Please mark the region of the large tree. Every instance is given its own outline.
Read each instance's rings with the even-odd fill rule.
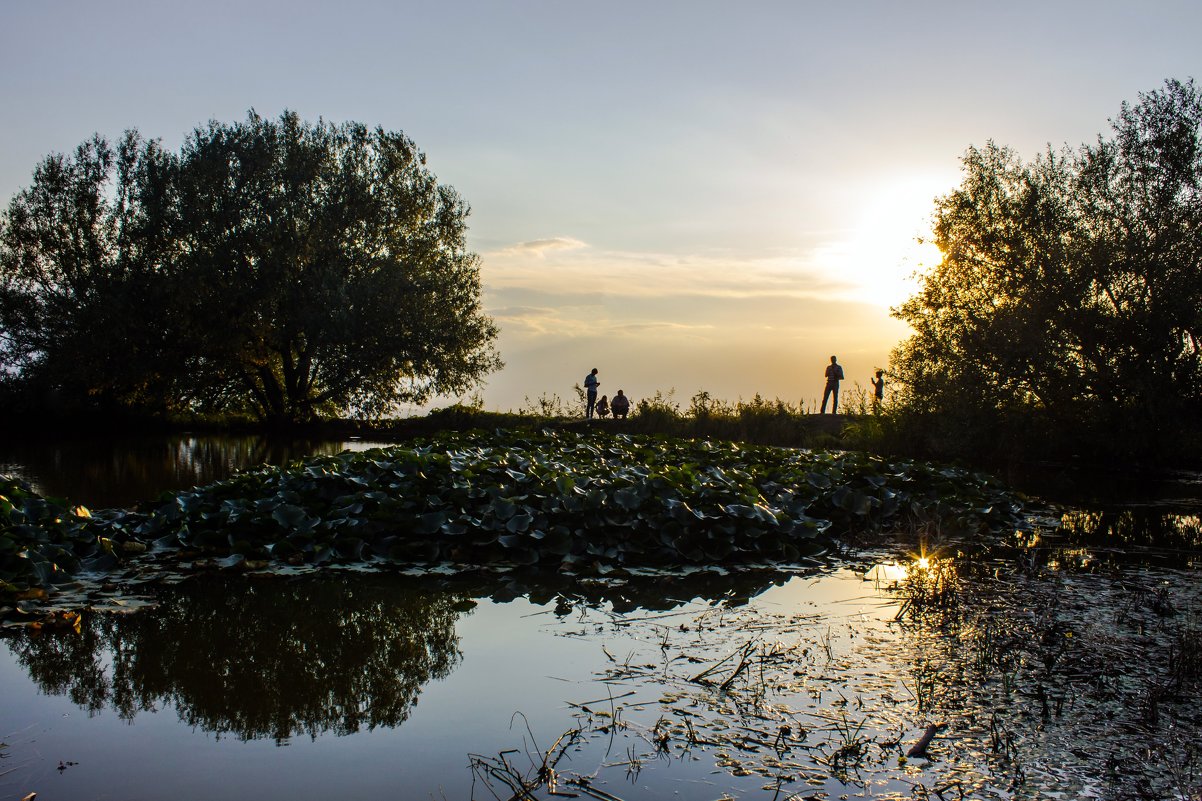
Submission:
[[[465,245],[467,206],[452,188],[439,183],[412,141],[400,133],[349,124],[305,123],[291,112],[267,121],[252,112],[241,124],[210,123],[193,131],[177,154],[128,132],[115,149],[98,136],[69,156],[52,155],[35,171],[33,185],[13,198],[0,228],[0,359],[6,371],[77,397],[85,394],[115,404],[171,409],[250,410],[270,420],[303,420],[323,411],[377,415],[404,401],[423,401],[435,394],[465,392],[501,364],[492,346],[497,330],[480,305],[479,261]]]
[[[1202,101],[1193,82],[1168,81],[1162,89],[1142,95],[1136,105],[1123,104],[1109,138],[1024,163],[1011,151],[993,144],[967,151],[962,186],[936,202],[933,237],[944,259],[922,279],[919,293],[893,312],[916,331],[894,354],[895,383],[903,389],[903,408],[964,423],[981,434],[1010,436],[1015,430],[1000,423],[1080,437],[1121,433],[1123,448],[1159,448],[1198,421],[1202,408]]]

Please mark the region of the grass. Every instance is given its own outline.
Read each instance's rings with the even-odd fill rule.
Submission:
[[[860,400],[853,389],[838,415],[820,415],[802,404],[780,399],[769,400],[757,394],[749,400],[723,401],[702,390],[683,405],[675,398],[675,390],[661,391],[634,401],[629,418],[622,420],[612,418],[585,420],[582,389],[580,399],[566,399],[554,393],[525,398],[521,408],[504,411],[486,410],[480,397],[434,409],[423,416],[374,419],[332,418],[294,424],[277,433],[310,438],[341,439],[352,435],[384,441],[403,441],[444,431],[511,429],[572,428],[593,425],[624,433],[645,433],[697,438],[722,439],[758,444],[818,448],[864,448],[882,429],[882,421],[872,422],[868,402]],[[13,416],[0,423],[0,431],[10,437],[44,440],[48,433],[87,435],[98,431],[139,433],[183,431],[213,433],[265,433],[263,424],[242,416],[149,417],[126,414],[117,417],[95,414],[34,420]]]

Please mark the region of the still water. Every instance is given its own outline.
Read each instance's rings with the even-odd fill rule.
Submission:
[[[1121,797],[1195,797],[1202,789],[1202,768],[1192,746],[1202,734],[1202,660],[1201,528],[1197,515],[1114,507],[1066,510],[1032,535],[985,550],[902,537],[779,572],[665,572],[598,580],[510,573],[470,576],[360,571],[258,575],[205,572],[84,616],[79,633],[10,633],[0,640],[0,798],[77,799],[505,799],[542,774],[530,797],[738,799]],[[373,443],[272,443],[255,439],[180,436],[117,444],[98,441],[0,453],[0,460],[41,490],[99,508],[148,501],[164,490],[207,483],[240,468]],[[926,753],[909,752],[935,724],[943,724]]]
[[[718,798],[724,790],[763,785],[762,776],[734,776],[717,766],[708,745],[664,757],[644,737],[659,716],[671,656],[691,668],[733,642],[728,631],[738,614],[787,611],[794,622],[791,640],[826,638],[840,651],[885,625],[888,609],[855,572],[822,570],[811,574],[649,582],[639,591],[616,586],[582,594],[509,585],[499,578],[475,582],[367,575],[206,579],[166,592],[154,610],[87,618],[80,636],[14,636],[0,645],[0,737],[6,744],[0,798],[18,798],[34,790],[40,799],[208,799],[232,797],[267,799],[491,798],[471,763],[472,755],[495,760],[503,751],[516,770],[524,771],[566,731],[584,727],[587,735],[557,765],[564,775],[601,773],[596,786],[620,797]],[[648,763],[639,774],[606,766],[633,758]],[[699,708],[692,719],[704,730],[706,713]],[[598,733],[618,717],[622,728]]]
[[[153,500],[164,491],[186,489],[220,480],[237,471],[265,464],[280,465],[312,455],[322,455],[381,446],[386,443],[358,440],[332,441],[246,436],[177,434],[165,435],[109,437],[101,436],[59,441],[0,442],[0,474],[15,476],[29,482],[40,494],[64,498],[93,508],[126,507]]]
[[[0,641],[0,798],[62,799],[481,799],[510,798],[525,780],[538,785],[526,798],[555,799],[544,777],[556,776],[555,792],[600,799],[965,798],[1107,798],[1141,787],[1147,798],[1192,797],[1202,784],[1194,750],[1202,722],[1196,703],[1199,666],[1182,673],[1181,659],[1202,659],[1200,565],[1096,572],[1055,567],[998,581],[988,560],[952,606],[903,609],[900,579],[914,564],[879,554],[849,563],[774,573],[633,576],[607,581],[362,574],[283,576],[204,575],[161,590],[157,606],[123,614],[88,614],[79,633],[16,633]],[[911,752],[929,726],[943,725],[924,754]]]

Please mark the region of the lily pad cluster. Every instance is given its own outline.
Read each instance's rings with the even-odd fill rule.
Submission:
[[[81,506],[71,506],[65,501],[40,496],[19,480],[0,475],[0,590],[43,586],[79,568],[80,560],[95,556],[104,549],[93,526],[89,511]]]
[[[53,542],[74,558],[54,563],[68,570],[77,564],[87,543],[97,558],[83,564],[97,569],[141,550],[212,557],[228,564],[276,561],[295,565],[383,560],[402,564],[537,565],[573,572],[604,572],[626,566],[649,566],[788,563],[822,551],[826,539],[844,533],[935,519],[988,528],[1014,526],[1019,502],[987,477],[957,469],[912,462],[889,462],[863,453],[837,453],[592,432],[482,432],[450,433],[405,446],[311,458],[284,468],[264,467],[207,486],[167,495],[146,510],[104,510],[90,517],[43,514],[24,528],[22,536]],[[47,576],[27,571],[13,578],[46,580]]]

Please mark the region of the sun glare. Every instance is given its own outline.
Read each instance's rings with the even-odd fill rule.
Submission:
[[[917,240],[930,238],[930,217],[934,207],[934,198],[953,186],[945,180],[928,178],[900,181],[884,186],[864,203],[845,240],[831,246],[823,256],[827,268],[849,285],[853,299],[887,307],[896,306],[914,294],[918,286],[913,276],[937,265],[943,256],[932,243]]]

